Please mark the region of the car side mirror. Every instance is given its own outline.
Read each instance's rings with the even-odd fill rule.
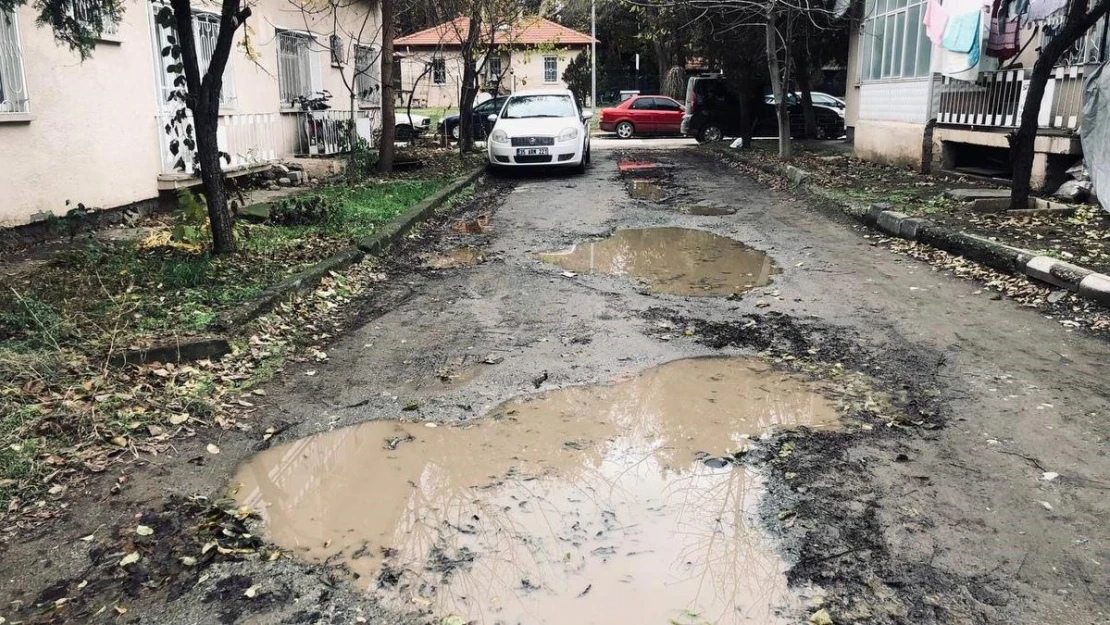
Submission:
[[[498,118],[498,114],[491,114],[487,117],[487,121],[494,123],[496,122]]]
[[[591,119],[594,115],[592,111],[584,111],[581,116],[581,117],[583,121],[587,121]]]

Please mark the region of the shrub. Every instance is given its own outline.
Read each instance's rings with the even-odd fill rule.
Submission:
[[[324,195],[315,194],[286,198],[273,203],[270,208],[269,220],[271,224],[282,226],[320,225],[336,225],[340,220],[342,208],[342,202],[337,198]]]

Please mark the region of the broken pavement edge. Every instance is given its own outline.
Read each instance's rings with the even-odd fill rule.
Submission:
[[[212,330],[227,332],[271,310],[277,302],[293,293],[311,288],[328,273],[342,269],[361,260],[366,256],[379,256],[386,252],[405,236],[417,224],[431,217],[438,208],[481,176],[485,168],[480,166],[422,201],[389,222],[375,234],[357,241],[355,245],[341,251],[271,286],[260,294],[222,313],[211,325]]]
[[[852,218],[887,235],[919,242],[944,251],[958,255],[1010,274],[1021,275],[1073,292],[1079,297],[1110,307],[1110,277],[1079,266],[963,231],[941,225],[925,218],[912,217],[892,209],[892,205],[883,203],[864,205],[845,200],[834,193],[812,182],[812,176],[807,172],[792,165],[762,162],[745,154],[729,152],[724,154],[726,158],[788,180],[793,191],[836,207]]]

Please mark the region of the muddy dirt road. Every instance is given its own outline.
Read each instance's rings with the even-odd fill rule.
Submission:
[[[224,434],[219,455],[196,467],[191,448],[132,478],[131,489],[106,512],[67,521],[65,537],[13,546],[4,557],[3,599],[52,622],[231,623],[660,623],[952,623],[1100,624],[1110,618],[1110,366],[1106,343],[1063,327],[980,288],[873,245],[856,226],[747,179],[692,148],[639,152],[599,151],[586,176],[488,180],[480,235],[445,228],[429,248],[409,251],[349,333],[329,347],[327,362],[291,366],[269,387],[253,434]],[[105,569],[78,536],[153,508],[166,496],[226,491],[262,516],[244,526],[261,557],[214,564],[159,589],[156,579],[90,585],[100,594],[79,616],[41,606],[82,593],[81,582]],[[627,186],[616,171],[622,157],[664,164],[663,177]],[[154,532],[188,533],[194,526],[183,522]],[[258,433],[268,426],[280,432],[262,445]]]

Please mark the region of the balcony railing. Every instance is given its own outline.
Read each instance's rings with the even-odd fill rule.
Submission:
[[[948,125],[1011,128],[1020,126],[1020,118],[1028,94],[1030,71],[1024,68],[981,73],[975,83],[940,76],[936,85],[936,118],[938,123]],[[1047,83],[1038,120],[1038,126],[1043,129],[1054,129],[1067,132],[1077,131],[1082,115],[1084,66],[1058,67]]]
[[[268,163],[279,157],[279,117],[277,113],[240,113],[220,116],[217,137],[219,149],[229,155],[230,161],[221,159],[221,167],[226,171],[236,171]],[[169,149],[173,138],[166,133],[165,128],[172,115],[159,115],[157,132],[160,144],[161,170],[162,176],[189,177],[195,175],[194,153],[181,145],[176,155]],[[192,119],[190,115],[185,123],[192,125]]]
[[[313,156],[332,155],[350,151],[350,136],[351,111],[329,110],[299,112],[296,116],[298,128],[294,154],[301,156]],[[379,112],[375,109],[355,110],[354,119],[355,129],[358,136],[372,146],[376,145],[373,132],[379,127]]]

